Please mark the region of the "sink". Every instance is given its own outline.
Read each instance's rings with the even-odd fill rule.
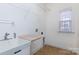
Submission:
[[[4,39],[0,40],[1,41],[6,41],[11,39],[13,38],[10,38],[6,40]]]
[[[0,41],[0,54],[6,54],[3,52],[6,52],[18,47],[22,46],[29,45],[30,48],[30,41],[26,40],[22,40],[22,39],[17,38],[15,39],[10,40]],[[19,50],[19,49],[18,48],[18,50]],[[13,53],[13,52],[12,51],[12,53]],[[7,52],[7,54],[8,54],[8,53]],[[9,52],[9,54],[10,54],[10,53]]]

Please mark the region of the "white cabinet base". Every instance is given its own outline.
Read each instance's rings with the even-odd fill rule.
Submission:
[[[39,50],[41,50],[39,49],[43,47],[43,39],[42,38],[31,42],[31,52],[30,50],[31,54],[32,55],[38,51]]]
[[[17,47],[5,52],[1,53],[0,55],[30,55],[30,44],[25,44],[27,45],[24,45]]]

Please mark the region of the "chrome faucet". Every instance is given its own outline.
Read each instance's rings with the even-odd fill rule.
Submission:
[[[16,38],[16,33],[14,31],[13,35],[14,33],[14,38]]]
[[[13,38],[8,38],[8,35],[11,35],[9,33],[5,33],[4,40],[8,40]]]

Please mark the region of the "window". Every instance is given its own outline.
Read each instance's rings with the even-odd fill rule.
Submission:
[[[59,31],[62,32],[72,32],[72,10],[71,9],[67,9],[60,12],[60,13],[59,26]]]

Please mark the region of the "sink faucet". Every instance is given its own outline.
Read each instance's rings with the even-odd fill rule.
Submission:
[[[16,33],[14,31],[13,35],[14,33],[14,38],[16,38]]]
[[[4,40],[8,40],[13,38],[8,38],[8,35],[11,35],[9,33],[5,33]]]

